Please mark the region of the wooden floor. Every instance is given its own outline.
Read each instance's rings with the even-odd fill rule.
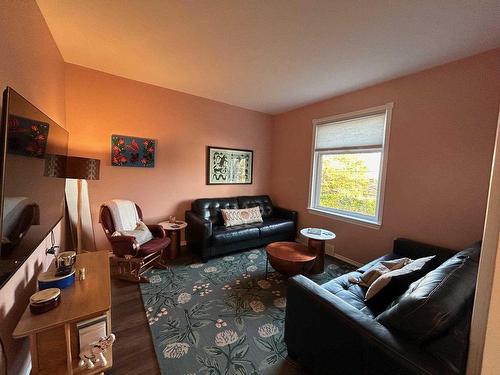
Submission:
[[[112,331],[116,336],[116,341],[113,346],[113,369],[106,374],[123,375],[131,374],[138,375],[151,375],[160,374],[149,328],[146,317],[138,284],[120,280],[112,279]]]

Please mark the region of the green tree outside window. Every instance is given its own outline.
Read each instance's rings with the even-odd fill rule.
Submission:
[[[338,154],[321,155],[321,181],[319,202],[320,206],[331,208],[339,210],[358,213],[363,215],[372,216],[376,216],[377,202],[378,172],[380,164],[380,152],[376,153]]]

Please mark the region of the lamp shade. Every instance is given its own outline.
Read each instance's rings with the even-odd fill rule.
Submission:
[[[90,180],[99,180],[100,164],[100,160],[88,158],[53,154],[46,155],[44,175],[50,177],[66,178]]]

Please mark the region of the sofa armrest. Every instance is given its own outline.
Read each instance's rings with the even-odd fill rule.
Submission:
[[[208,220],[201,217],[192,211],[186,211],[185,216],[186,221],[188,225],[187,228],[189,228],[189,232],[196,237],[200,239],[206,239],[212,236],[212,221]]]
[[[165,231],[161,225],[155,224],[148,224],[147,226],[150,231],[155,238],[164,238],[166,235]]]
[[[188,246],[193,252],[198,254],[203,262],[207,261],[210,254],[209,245],[209,241],[212,235],[212,222],[201,217],[192,211],[186,211],[185,215],[185,219],[187,223],[186,232],[186,241]]]
[[[274,216],[278,217],[279,218],[291,220],[297,223],[298,214],[297,211],[287,209],[275,206],[273,206],[273,210]]]
[[[108,238],[111,244],[113,252],[116,256],[123,257],[127,255],[130,255],[134,257],[137,256],[140,247],[134,236],[109,236]]]
[[[434,255],[436,255],[441,263],[448,259],[457,252],[454,250],[428,244],[408,239],[402,238],[398,238],[394,240],[393,252],[407,258],[414,259]]]
[[[446,374],[450,371],[434,358],[410,342],[393,335],[386,327],[341,299],[302,275],[290,279],[288,290],[285,325],[285,340],[290,355],[296,359],[313,373],[330,373],[334,365],[336,373],[349,374],[375,374],[379,373],[390,374]]]

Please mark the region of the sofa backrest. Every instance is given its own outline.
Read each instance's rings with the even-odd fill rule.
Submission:
[[[223,225],[223,220],[222,216],[221,209],[235,209],[239,208],[238,201],[236,197],[230,197],[228,198],[207,198],[197,199],[192,202],[192,211],[196,213],[200,216],[211,221],[215,225]]]
[[[271,199],[268,195],[261,195],[257,196],[241,196],[237,197],[239,208],[246,208],[259,207],[261,212],[262,217],[265,218],[272,217],[273,213],[273,207]]]
[[[438,358],[459,373],[463,373],[465,364],[470,326],[470,318],[472,311],[479,262],[481,243],[478,242],[454,255],[434,270],[410,286],[407,291],[384,312],[377,317],[378,321],[386,326],[391,330],[397,331],[403,336],[424,346],[434,356]]]

